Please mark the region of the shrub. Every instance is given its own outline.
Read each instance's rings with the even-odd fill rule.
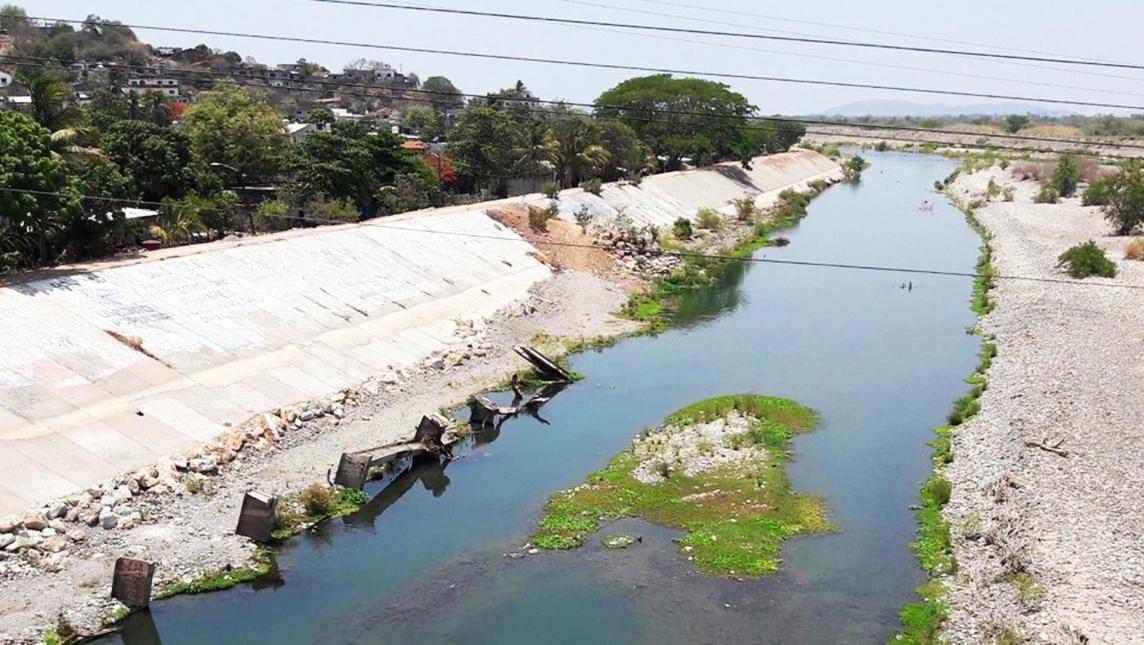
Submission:
[[[721,230],[723,221],[721,216],[716,210],[708,208],[700,208],[697,215],[696,224],[699,228],[716,231]]]
[[[1112,196],[1113,176],[1097,178],[1091,182],[1082,194],[1082,204],[1086,206],[1106,206],[1110,201]]]
[[[324,516],[329,514],[333,510],[336,503],[335,490],[329,487],[318,484],[311,484],[302,490],[300,494],[300,500],[306,513],[311,516]]]
[[[855,180],[859,178],[862,171],[870,165],[863,157],[856,155],[855,156],[847,160],[843,165],[844,172],[849,179]]]
[[[580,187],[586,192],[598,196],[602,193],[603,181],[599,178],[592,178],[581,183]]]
[[[1052,186],[1061,197],[1069,197],[1075,194],[1078,183],[1078,171],[1077,164],[1073,156],[1069,155],[1062,155],[1052,173],[1050,182]]]
[[[1130,260],[1144,260],[1144,238],[1136,238],[1128,243],[1125,253],[1125,259]]]
[[[557,205],[553,204],[545,208],[541,208],[529,205],[528,210],[528,219],[530,228],[535,231],[542,232],[547,232],[547,224],[549,220],[557,216],[559,210]]]
[[[594,218],[594,214],[589,210],[587,206],[582,206],[575,212],[575,218],[576,222],[581,228],[584,233],[587,234],[588,229]]]
[[[1110,278],[1115,277],[1117,273],[1116,265],[1106,257],[1105,252],[1093,240],[1072,247],[1059,256],[1058,267],[1064,267],[1070,276],[1078,279],[1082,279],[1093,275]]]
[[[546,181],[542,186],[542,193],[550,199],[559,199],[560,188],[554,181]]]
[[[1008,202],[1013,202],[1015,198],[1015,188],[1012,186],[1007,186],[1002,190],[1003,201]]]
[[[1002,190],[1000,186],[991,178],[987,186],[986,191],[986,196],[989,200],[1001,194]]]
[[[1050,204],[1057,203],[1059,199],[1059,195],[1056,189],[1050,183],[1046,183],[1041,186],[1041,190],[1034,197],[1034,203],[1043,204]]]
[[[755,195],[748,193],[741,198],[729,200],[728,204],[735,207],[739,221],[751,221],[758,212],[756,205]]]
[[[875,151],[883,152],[889,149],[889,144],[885,141],[879,141],[875,146]]]
[[[679,217],[674,223],[672,229],[674,237],[679,240],[690,240],[693,234],[692,225],[690,220],[684,217]]]
[[[1121,170],[1109,179],[1108,200],[1103,207],[1104,214],[1115,226],[1118,235],[1129,235],[1144,222],[1144,161],[1132,160],[1124,165]]]

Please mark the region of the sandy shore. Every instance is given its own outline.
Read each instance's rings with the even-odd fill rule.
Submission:
[[[1144,285],[1144,262],[1123,260],[1127,238],[1110,237],[1111,227],[1096,207],[1082,207],[1076,197],[1055,205],[1032,204],[1037,184],[1017,181],[998,167],[958,177],[952,189],[966,203],[981,199],[990,178],[1002,185],[1016,185],[1015,201],[996,201],[976,210],[977,218],[993,236],[994,264],[1000,275],[1069,279],[1056,266],[1058,255],[1070,246],[1093,238],[1120,268],[1116,279],[1091,278],[1078,285],[1001,279],[992,294],[996,307],[982,322],[983,333],[995,335],[998,352],[989,371],[980,413],[957,429],[947,475],[953,484],[953,496],[944,513],[950,523],[959,571],[945,582],[950,613],[944,634],[952,643],[1028,642],[1033,643],[1144,643],[1144,458],[1144,361],[1144,291],[1105,285]],[[1067,457],[1031,445],[1061,442]]]

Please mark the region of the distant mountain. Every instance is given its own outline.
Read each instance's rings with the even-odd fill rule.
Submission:
[[[1052,117],[1068,116],[1075,113],[1066,111],[1052,110],[1033,104],[1010,102],[1006,103],[958,105],[932,104],[923,104],[897,100],[867,100],[854,102],[821,113],[826,116],[856,117],[869,116],[898,117],[910,116],[925,117],[960,116],[1000,116],[1012,114],[1029,114]]]

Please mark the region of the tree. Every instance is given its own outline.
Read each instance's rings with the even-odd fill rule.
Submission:
[[[765,154],[773,154],[787,151],[805,135],[806,129],[805,125],[799,122],[769,119],[751,122],[751,132],[756,136],[755,152]]]
[[[522,81],[518,80],[513,88],[502,89],[495,93],[488,94],[486,98],[486,105],[507,110],[517,119],[523,122],[533,117],[535,112],[540,105],[540,101],[527,87]]]
[[[82,212],[82,206],[65,163],[51,154],[51,132],[25,114],[9,111],[0,111],[0,184],[10,190],[0,191],[0,219],[7,223],[4,229],[3,265],[8,268],[48,263],[57,257],[61,243],[67,236],[67,224]]]
[[[430,139],[440,133],[441,124],[437,114],[432,108],[419,105],[412,105],[403,109],[401,115],[400,126],[403,131],[414,134],[422,139]]]
[[[4,4],[0,9],[0,31],[11,32],[28,24],[28,20],[26,12],[22,7],[12,4]]]
[[[1108,180],[1107,193],[1107,202],[1102,208],[1105,215],[1114,225],[1117,235],[1129,235],[1144,223],[1144,163],[1139,160],[1130,160],[1120,170]]]
[[[493,187],[499,193],[503,193],[505,180],[512,172],[515,161],[513,151],[519,149],[523,134],[518,123],[505,111],[485,106],[468,108],[449,133],[449,151],[460,172],[482,187]]]
[[[1010,133],[1017,133],[1030,124],[1030,118],[1025,115],[1020,115],[1014,114],[1005,117],[1005,122],[1006,130]]]
[[[608,162],[599,176],[606,181],[614,181],[625,178],[637,178],[654,166],[655,160],[650,148],[640,140],[635,131],[629,125],[616,121],[598,121],[601,145],[609,152]]]
[[[30,108],[30,115],[38,124],[52,132],[70,128],[78,124],[82,117],[82,112],[73,102],[73,92],[70,86],[59,78],[51,75],[43,74],[34,78],[29,82]]]
[[[674,78],[667,73],[630,79],[601,94],[594,104],[597,118],[621,121],[629,125],[661,160],[664,170],[678,169],[686,157],[696,164],[706,164],[726,159],[739,159],[746,164],[757,149],[758,141],[747,130],[747,117],[757,110],[742,94],[731,92],[727,85],[695,78]]]
[[[133,179],[139,197],[148,201],[161,201],[166,198],[182,198],[191,188],[194,182],[189,170],[191,159],[190,141],[184,132],[145,122],[128,120],[113,124],[102,137],[102,151],[129,176]]]
[[[369,215],[381,210],[392,212],[394,208],[414,208],[428,206],[430,198],[436,188],[436,175],[417,154],[401,147],[402,138],[387,132],[370,132],[357,125],[341,123],[334,126],[331,132],[322,132],[311,135],[296,146],[288,164],[292,192],[308,197],[320,195],[327,199],[351,201],[358,210]]]
[[[322,107],[310,110],[307,114],[304,120],[307,123],[316,124],[322,126],[331,126],[336,122],[336,118],[330,109]]]
[[[566,115],[557,120],[552,128],[558,143],[556,158],[556,166],[562,177],[564,187],[569,188],[577,185],[579,181],[596,175],[603,170],[609,159],[609,153],[601,144],[601,131],[589,117],[581,115]]]
[[[520,135],[516,140],[516,144],[511,153],[513,160],[512,168],[516,174],[526,176],[534,176],[545,172],[546,165],[554,164],[558,155],[559,142],[549,125],[538,118],[534,117],[520,130]]]
[[[193,153],[207,162],[225,164],[235,168],[246,178],[271,177],[278,172],[290,144],[282,124],[282,118],[270,105],[265,96],[233,85],[225,85],[218,89],[200,94],[197,102],[186,110],[181,124],[190,139]]]
[[[440,111],[464,107],[464,100],[459,89],[445,76],[431,76],[422,83],[421,89],[430,94],[429,99],[436,108]]]
[[[1075,159],[1072,155],[1065,154],[1060,157],[1051,177],[1050,182],[1053,187],[1061,197],[1068,197],[1073,195],[1076,191],[1079,180],[1078,169]]]

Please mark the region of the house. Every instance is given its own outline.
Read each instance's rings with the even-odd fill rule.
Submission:
[[[184,50],[178,47],[156,47],[154,50],[155,54],[160,57],[167,58],[174,56]]]
[[[13,76],[9,73],[3,70],[0,70],[0,89],[9,87],[13,81]]]
[[[313,134],[321,132],[328,132],[327,124],[321,123],[304,123],[292,122],[285,125],[285,130],[292,142],[296,144],[301,142]]]
[[[330,109],[336,121],[341,122],[350,122],[357,123],[362,121],[365,117],[363,115],[351,113],[348,109],[342,108],[332,108]]]
[[[128,92],[132,90],[140,92],[159,92],[169,97],[174,98],[179,96],[179,80],[171,78],[132,78],[127,80],[128,86],[124,92]]]

